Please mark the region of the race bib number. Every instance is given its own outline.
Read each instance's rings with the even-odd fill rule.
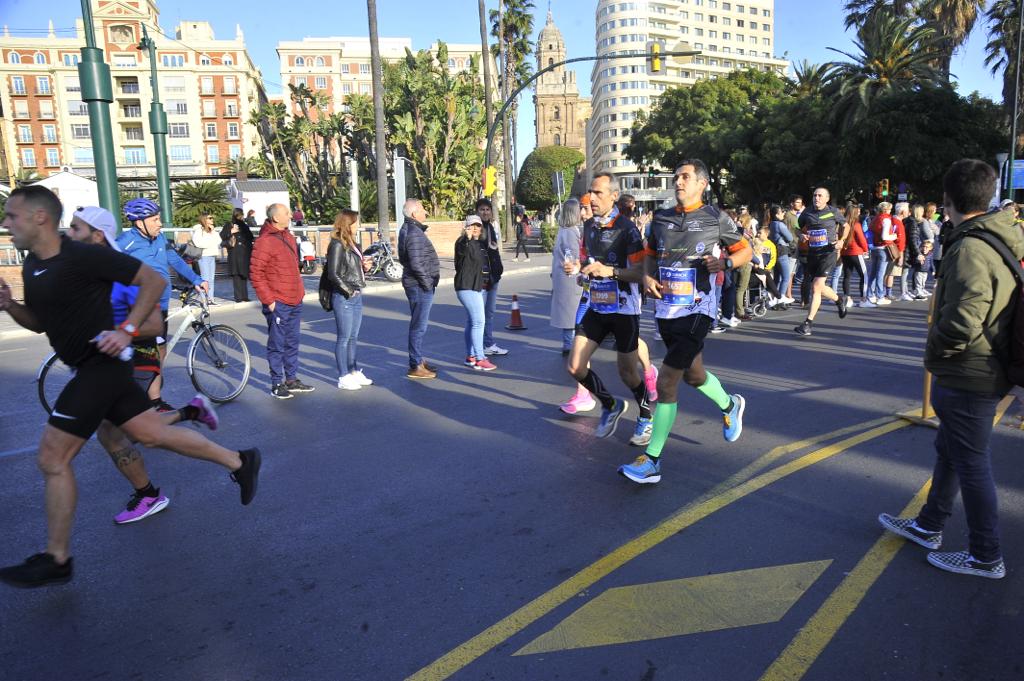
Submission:
[[[671,305],[683,305],[687,306],[695,304],[696,278],[696,268],[659,267],[661,281],[663,285],[663,300]]]
[[[590,282],[590,308],[599,313],[617,313],[619,310],[618,293],[618,282],[613,279],[597,279]]]
[[[808,231],[809,239],[809,247],[814,248],[820,248],[828,246],[828,235],[826,229],[813,229]]]

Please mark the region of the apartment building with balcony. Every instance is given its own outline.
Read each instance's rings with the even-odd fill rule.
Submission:
[[[137,49],[144,26],[155,43],[160,97],[168,117],[167,147],[171,176],[220,174],[232,158],[255,155],[259,148],[256,128],[245,125],[249,112],[267,100],[259,72],[247,52],[240,28],[233,39],[217,39],[209,22],[181,21],[171,37],[160,30],[157,4],[151,0],[92,0],[97,45],[102,48],[111,72],[114,100],[110,107],[116,161],[120,177],[146,177],[155,175],[154,147],[147,117],[153,97],[148,53]],[[88,107],[82,100],[77,67],[85,40],[84,24],[77,20],[75,37],[28,38],[0,34],[0,131],[10,174],[26,169],[45,176],[67,168],[86,176],[95,173]]]
[[[595,42],[597,55],[645,53],[648,41],[663,41],[669,51],[683,40],[703,53],[688,63],[680,63],[671,57],[664,60],[665,68],[658,74],[648,74],[645,56],[596,62],[591,74],[592,113],[587,130],[587,158],[591,172],[611,172],[618,177],[624,191],[634,194],[639,201],[649,206],[672,198],[671,169],[663,169],[651,178],[623,155],[623,150],[629,142],[631,127],[639,111],[648,111],[655,105],[661,93],[671,87],[692,85],[700,80],[717,78],[734,70],[751,68],[784,73],[789,65],[789,61],[775,56],[775,0],[599,0],[595,14]]]

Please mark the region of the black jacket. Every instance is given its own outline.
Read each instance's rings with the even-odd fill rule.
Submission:
[[[417,286],[426,292],[433,292],[439,281],[439,258],[433,245],[425,233],[426,226],[407,216],[399,232],[398,243],[399,260],[403,268],[402,283],[404,287],[409,288]]]
[[[365,277],[360,256],[352,249],[346,248],[340,240],[332,238],[328,247],[326,268],[327,276],[336,291],[347,299],[351,297],[353,293],[365,287]]]
[[[478,243],[461,236],[456,242],[454,248],[455,275],[454,280],[454,290],[469,290],[480,291],[483,287],[483,273],[484,259],[483,252]]]
[[[481,236],[483,239],[487,239],[489,244],[494,244],[494,247],[488,247],[487,253],[489,264],[489,275],[492,286],[496,285],[500,280],[503,273],[503,264],[501,259],[500,248],[501,244],[495,227],[489,222],[483,222],[484,229]]]
[[[248,277],[250,260],[254,239],[249,225],[244,221],[239,220],[234,222],[227,222],[220,232],[222,242],[226,245],[228,252],[228,265],[229,275]],[[235,235],[231,234],[231,227],[237,224],[239,229]],[[231,236],[235,237],[235,245],[231,247]]]

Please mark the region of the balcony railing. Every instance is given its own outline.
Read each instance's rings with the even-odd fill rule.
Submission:
[[[11,93],[14,95],[27,95],[27,89],[23,84],[19,87],[16,83],[12,88]]]
[[[29,119],[30,115],[28,111],[17,111],[17,109],[14,113],[14,119]]]
[[[131,118],[141,118],[142,114],[141,107],[124,107],[122,110],[124,117]]]
[[[17,139],[18,143],[25,144],[29,144],[33,143],[33,137],[31,133],[27,134],[21,133],[19,132]]]

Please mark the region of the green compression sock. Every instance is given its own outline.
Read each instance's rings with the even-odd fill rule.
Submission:
[[[645,453],[652,458],[659,457],[671,431],[677,415],[678,406],[676,402],[668,403],[663,403],[659,401],[656,405],[653,417],[652,436]]]
[[[726,412],[730,409],[732,402],[731,397],[726,393],[717,377],[708,370],[706,373],[706,382],[697,389],[717,405],[721,411]]]

